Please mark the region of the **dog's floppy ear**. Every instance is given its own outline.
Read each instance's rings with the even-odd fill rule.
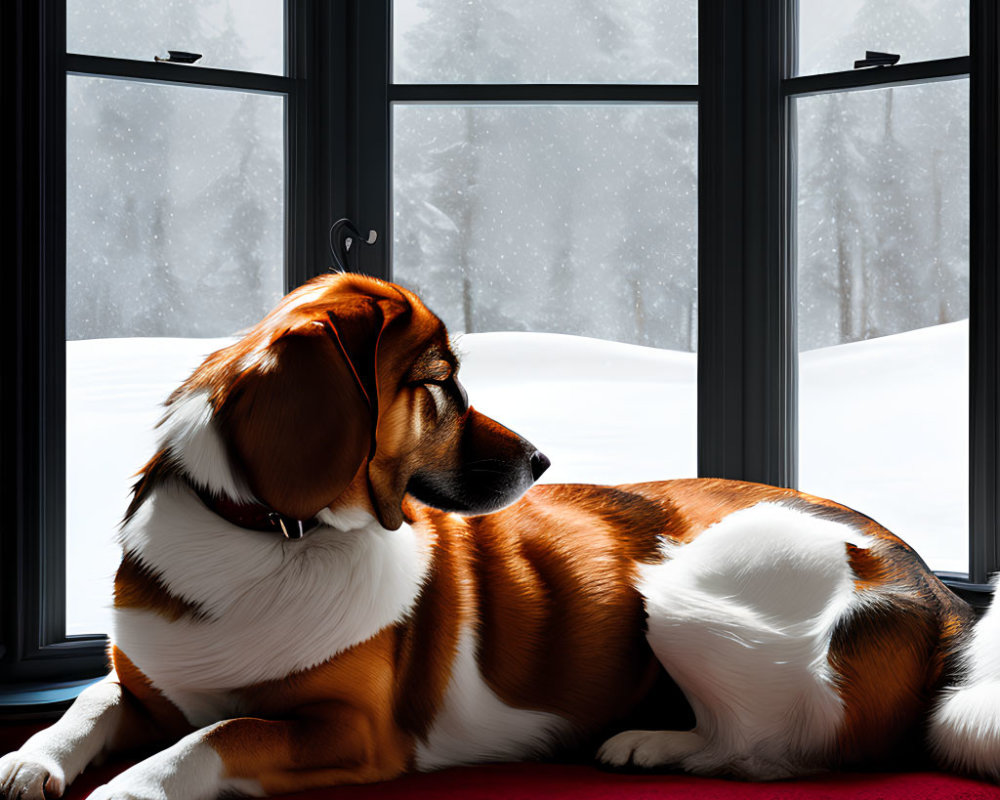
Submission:
[[[379,391],[380,369],[393,369],[387,363],[389,359],[379,350],[383,334],[393,321],[407,318],[411,307],[400,302],[383,299],[379,301],[378,315],[381,320],[381,329],[370,350],[366,350],[367,344],[356,341],[357,329],[336,325],[345,352],[355,366],[360,384],[364,386],[369,399],[372,416],[371,438],[367,464],[367,478],[369,498],[379,523],[387,530],[397,530],[403,523],[402,498],[405,491],[406,479],[399,470],[399,465],[392,459],[388,469],[376,459],[380,412],[384,411]]]
[[[324,304],[322,311],[277,336],[260,356],[237,377],[222,408],[216,411],[225,435],[257,498],[278,512],[300,519],[309,518],[334,501],[351,482],[364,462],[374,452],[378,414],[377,344],[385,327],[398,312],[397,304],[360,294],[349,294]]]

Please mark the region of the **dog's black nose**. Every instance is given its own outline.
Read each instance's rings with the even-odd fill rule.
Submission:
[[[532,455],[530,459],[531,469],[533,479],[536,480],[547,470],[551,463],[549,459],[542,453],[536,450]]]

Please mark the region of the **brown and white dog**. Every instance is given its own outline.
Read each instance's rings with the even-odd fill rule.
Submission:
[[[0,792],[6,798],[57,796],[90,762],[106,751],[143,747],[156,752],[96,791],[92,798],[214,798],[225,792],[265,795],[323,786],[385,780],[412,770],[544,756],[560,748],[597,746],[599,759],[612,765],[675,766],[697,773],[766,780],[877,760],[925,742],[943,764],[1000,780],[1000,612],[994,609],[979,623],[904,543],[871,519],[835,503],[781,488],[704,478],[622,486],[552,485],[526,490],[549,463],[530,443],[469,407],[444,325],[407,290],[372,278],[326,275],[297,289],[240,341],[210,356],[168,400],[159,451],[145,467],[121,530],[122,559],[115,585],[111,675],[83,693],[61,720],[0,761]]]

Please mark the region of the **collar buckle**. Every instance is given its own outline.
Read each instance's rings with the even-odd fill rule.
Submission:
[[[304,534],[304,528],[302,520],[288,518],[277,512],[273,511],[268,514],[268,518],[272,525],[279,527],[286,539],[291,540],[297,540],[303,538]]]

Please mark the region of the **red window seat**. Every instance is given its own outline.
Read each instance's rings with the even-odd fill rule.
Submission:
[[[311,791],[289,796],[297,800],[485,800],[659,800],[671,797],[686,800],[965,800],[1000,800],[1000,786],[939,772],[893,773],[838,773],[792,781],[769,783],[749,783],[672,774],[620,774],[603,771],[589,766],[533,763],[476,766],[408,776],[382,784]],[[120,762],[88,770],[71,786],[65,800],[82,800],[93,788],[108,781],[128,763]],[[37,726],[9,725],[0,727],[0,751],[15,749]]]

